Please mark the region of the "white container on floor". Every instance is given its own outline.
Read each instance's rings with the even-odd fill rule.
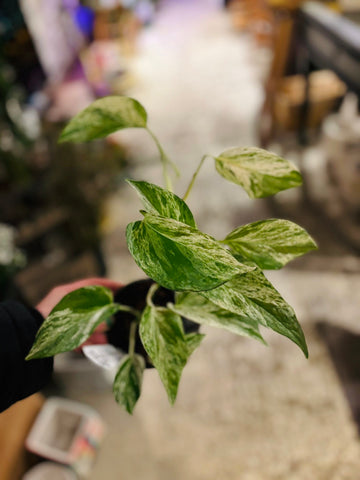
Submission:
[[[90,472],[96,453],[104,434],[104,424],[97,412],[87,405],[62,398],[52,397],[46,401],[37,418],[26,440],[26,448],[41,457],[65,465],[70,466],[80,475],[85,475]]]

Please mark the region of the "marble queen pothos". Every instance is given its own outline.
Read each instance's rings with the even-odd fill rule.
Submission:
[[[313,239],[303,228],[287,220],[270,219],[239,226],[222,239],[216,239],[199,230],[193,215],[186,202],[204,161],[213,161],[217,172],[223,179],[238,184],[254,199],[273,195],[283,190],[301,185],[302,179],[300,172],[292,163],[270,152],[254,147],[236,147],[214,155],[203,155],[193,175],[185,195],[181,198],[174,193],[171,171],[179,175],[177,166],[169,159],[155,134],[149,129],[147,112],[137,100],[123,96],[110,96],[97,100],[70,121],[60,136],[60,142],[85,142],[104,137],[124,128],[144,129],[152,138],[158,149],[163,173],[164,187],[144,181],[128,180],[128,184],[135,189],[142,204],[141,219],[130,223],[126,230],[128,248],[136,263],[153,282],[139,308],[115,301],[111,291],[101,286],[84,287],[65,296],[54,308],[39,330],[28,359],[40,358],[71,350],[81,345],[101,323],[122,311],[130,318],[126,342],[126,348],[113,383],[115,400],[131,414],[140,395],[142,380],[146,364],[154,366],[157,370],[171,403],[175,401],[182,371],[192,353],[200,344],[204,336],[196,331],[188,332],[184,326],[184,318],[201,325],[213,326],[266,343],[259,327],[269,328],[293,341],[308,356],[305,338],[294,311],[264,275],[263,269],[279,269],[293,259],[317,248]],[[161,289],[174,291],[170,301],[159,306],[154,299]]]

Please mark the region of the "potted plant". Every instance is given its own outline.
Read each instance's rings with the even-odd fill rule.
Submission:
[[[200,344],[204,336],[191,324],[184,325],[183,317],[199,325],[203,324],[225,329],[266,343],[259,330],[260,325],[287,337],[300,347],[307,358],[308,352],[303,332],[294,312],[264,275],[263,269],[279,269],[291,260],[317,247],[315,242],[303,228],[287,220],[271,219],[240,226],[218,241],[198,229],[192,213],[186,202],[203,163],[212,156],[204,155],[192,177],[186,192],[181,198],[174,193],[169,169],[178,170],[167,156],[158,139],[149,128],[145,109],[137,100],[122,96],[109,96],[95,101],[71,120],[61,134],[60,142],[84,142],[103,137],[123,128],[143,128],[152,137],[159,151],[163,172],[165,188],[143,181],[128,180],[129,185],[136,190],[142,203],[142,218],[127,225],[126,237],[129,250],[135,261],[151,280],[148,286],[140,288],[143,298],[139,299],[136,292],[132,301],[128,301],[128,294],[120,296],[120,301],[114,300],[112,292],[103,286],[84,287],[65,296],[54,308],[39,330],[34,344],[27,358],[31,359],[49,356],[76,348],[86,340],[100,323],[125,311],[125,320],[118,319],[116,323],[120,325],[123,348],[127,349],[114,380],[113,389],[116,401],[131,414],[140,395],[143,372],[147,363],[157,369],[171,404],[175,401],[182,371],[191,354]],[[274,154],[255,147],[241,147],[229,149],[212,157],[217,171],[222,177],[243,187],[251,198],[265,197],[286,189],[298,186],[302,183],[301,174],[293,164]]]

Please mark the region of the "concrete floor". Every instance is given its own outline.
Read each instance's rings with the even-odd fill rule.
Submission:
[[[270,332],[264,332],[270,347],[214,329],[202,329],[207,335],[200,349],[195,353],[184,372],[177,401],[173,409],[169,406],[156,372],[146,371],[142,397],[132,418],[117,407],[112,397],[110,380],[92,366],[67,385],[67,395],[91,405],[101,413],[107,425],[107,434],[88,480],[163,480],[219,480],[358,480],[360,468],[360,446],[356,427],[328,352],[315,327],[317,320],[325,321],[360,332],[360,275],[287,268],[270,276],[276,287],[294,307],[304,328],[311,357],[307,361],[291,342]],[[256,120],[262,99],[261,81],[269,61],[268,52],[258,50],[248,36],[233,32],[228,18],[215,1],[176,1],[166,1],[155,23],[141,35],[138,54],[130,64],[136,81],[129,94],[140,100],[148,110],[151,128],[157,133],[169,155],[177,162],[183,173],[175,189],[182,194],[203,153],[219,153],[230,146],[256,144]],[[241,223],[266,217],[270,213],[264,201],[250,201],[240,189],[221,180],[210,161],[201,173],[189,202],[202,229],[219,238]],[[110,276],[125,283],[143,276],[128,254],[124,239],[125,225],[136,218],[140,205],[130,188],[124,186],[109,203],[109,218],[105,249]],[[121,133],[121,139],[131,149],[132,159],[126,176],[161,183],[161,173],[156,158],[156,151],[143,131]]]

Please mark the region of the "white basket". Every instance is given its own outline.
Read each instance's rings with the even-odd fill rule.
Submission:
[[[71,466],[77,473],[84,474],[90,470],[98,447],[103,437],[105,428],[103,422],[97,412],[87,405],[58,397],[52,397],[46,401],[37,418],[26,440],[26,448],[30,451],[44,458],[66,465]]]

